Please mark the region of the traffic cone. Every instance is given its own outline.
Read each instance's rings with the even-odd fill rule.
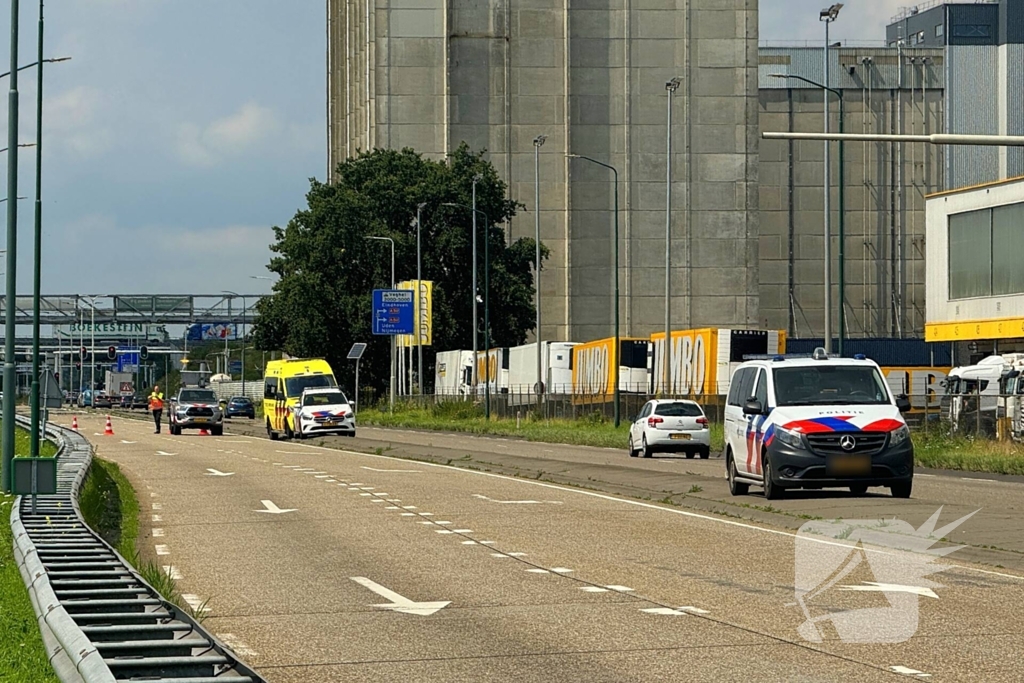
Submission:
[[[204,428],[200,428],[199,436],[209,436],[209,432]]]
[[[109,415],[107,415],[105,428],[104,435],[113,436],[114,432],[112,426],[111,419]]]
[[[78,430],[77,416],[73,416],[73,420],[72,422],[71,429],[75,431],[79,431]]]

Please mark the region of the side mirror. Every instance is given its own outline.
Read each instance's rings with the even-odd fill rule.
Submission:
[[[896,406],[901,413],[905,413],[911,411],[911,405],[910,401],[906,395],[900,395],[896,397]]]
[[[743,404],[743,415],[761,415],[764,413],[764,409],[760,401],[751,397]]]

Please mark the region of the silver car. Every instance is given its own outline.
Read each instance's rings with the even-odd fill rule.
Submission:
[[[223,434],[223,412],[220,407],[215,392],[209,389],[193,388],[182,388],[170,401],[168,414],[170,431],[172,435],[180,435],[183,429],[208,429],[212,435],[219,436]]]

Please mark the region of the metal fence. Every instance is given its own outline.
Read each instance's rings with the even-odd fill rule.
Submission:
[[[933,393],[908,395],[912,408],[902,416],[913,429],[925,432],[932,431],[988,438],[1024,439],[1024,396],[982,395],[980,403],[977,395],[951,396]],[[600,395],[548,394],[541,396],[526,392],[501,392],[490,395],[490,410],[492,417],[502,419],[528,418],[608,421],[614,418],[614,403],[611,397]],[[693,400],[702,406],[710,422],[719,423],[724,421],[725,396],[716,394],[682,395],[667,397],[649,393],[622,392],[620,396],[620,415],[623,422],[632,421],[645,403],[653,398],[672,398]],[[416,408],[433,409],[446,403],[444,411],[458,413],[457,405],[462,404],[480,413],[484,411],[485,395],[434,395],[399,396],[399,405]],[[387,396],[365,393],[360,405],[387,408]]]

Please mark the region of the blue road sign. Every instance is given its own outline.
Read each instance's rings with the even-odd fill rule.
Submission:
[[[229,372],[233,373],[233,374],[237,373],[241,373],[242,369],[242,362],[239,360],[231,360],[229,363]]]
[[[383,335],[413,334],[415,317],[413,290],[373,290],[373,335]]]
[[[140,361],[138,350],[119,350],[117,357],[117,361],[116,372],[132,372],[136,371]]]

